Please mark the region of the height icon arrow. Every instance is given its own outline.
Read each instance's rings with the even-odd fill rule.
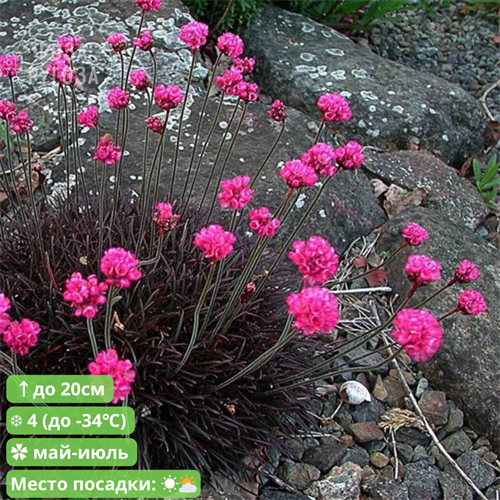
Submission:
[[[26,387],[28,387],[28,383],[25,381],[24,381],[19,385],[22,387],[23,393],[23,398],[27,396],[25,396]]]

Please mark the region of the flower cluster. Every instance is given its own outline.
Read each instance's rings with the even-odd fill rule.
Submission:
[[[130,82],[131,86],[135,87],[137,90],[142,91],[146,90],[149,87],[150,83],[149,77],[145,69],[141,68],[141,69],[134,71],[130,72]]]
[[[180,40],[184,42],[190,49],[194,51],[198,49],[206,44],[209,31],[209,29],[207,25],[203,23],[195,21],[191,21],[181,27],[180,32]]]
[[[126,50],[127,45],[126,36],[121,33],[112,33],[107,39],[107,41],[115,52],[120,53]]]
[[[25,133],[29,131],[33,127],[33,123],[30,119],[28,113],[24,111],[21,111],[11,117],[10,121],[12,130],[18,133]]]
[[[410,221],[405,227],[402,231],[402,235],[408,245],[414,246],[418,246],[428,239],[428,233],[423,227],[416,223]]]
[[[11,350],[11,352],[21,356],[27,355],[31,347],[35,347],[38,342],[38,336],[41,330],[39,324],[34,321],[27,319],[23,319],[20,321],[11,321],[3,334],[3,340]]]
[[[128,92],[119,87],[112,88],[107,97],[108,105],[113,109],[123,109],[127,107],[130,100],[130,96]]]
[[[227,32],[219,36],[217,42],[217,47],[221,53],[233,59],[237,58],[243,53],[244,49],[244,44],[242,39],[238,36],[232,33]]]
[[[236,95],[236,89],[237,85],[243,81],[243,74],[238,69],[234,68],[226,69],[223,74],[215,77],[215,81],[220,88],[224,92],[228,95]]]
[[[475,290],[463,290],[460,294],[458,300],[458,308],[463,314],[468,315],[478,315],[483,313],[487,311],[487,306],[485,301],[481,293]]]
[[[342,95],[333,93],[328,93],[320,96],[318,100],[317,105],[322,114],[322,119],[329,122],[332,121],[338,122],[339,121],[347,121],[351,119],[351,110],[349,105],[345,98]]]
[[[81,43],[81,38],[78,36],[73,36],[65,35],[67,36],[62,36],[57,39],[58,45],[60,50],[65,54],[70,56],[77,50]]]
[[[65,53],[56,53],[46,68],[47,73],[54,78],[55,81],[61,85],[66,85],[71,86],[75,84],[77,79],[76,71],[72,68],[71,63],[71,58]]]
[[[100,306],[106,303],[106,298],[105,294],[108,289],[108,285],[98,280],[97,276],[91,275],[85,280],[81,274],[75,271],[66,282],[66,288],[63,293],[63,297],[66,302],[70,302],[72,308],[75,309],[75,316],[78,317],[82,316],[88,319],[93,319],[97,314]]]
[[[149,130],[151,130],[153,133],[160,134],[164,131],[165,127],[165,121],[160,118],[161,117],[156,116],[152,116],[145,119],[145,122]]]
[[[436,261],[424,255],[410,255],[405,266],[405,271],[410,281],[417,286],[423,286],[441,279],[441,265]]]
[[[394,328],[391,334],[396,341],[401,344],[405,352],[413,359],[418,362],[424,362],[431,358],[438,350],[442,342],[443,332],[438,320],[428,311],[419,309],[402,309],[396,316],[393,322]]]
[[[234,68],[241,72],[242,75],[244,76],[248,75],[252,73],[255,67],[255,59],[253,58],[246,57],[242,58],[236,58],[233,62]]]
[[[287,112],[286,107],[281,100],[275,100],[272,104],[270,109],[267,113],[270,118],[277,122],[284,122],[287,117]]]
[[[336,157],[336,149],[325,143],[318,143],[313,146],[301,156],[301,161],[306,165],[314,169],[318,175],[332,176],[339,170],[335,163]]]
[[[113,164],[120,160],[121,156],[121,148],[113,143],[112,137],[108,134],[107,134],[100,139],[94,156],[94,160],[99,161],[103,163],[108,165]]]
[[[4,333],[8,326],[10,322],[10,317],[8,311],[10,310],[11,304],[10,300],[2,293],[0,296],[0,335]]]
[[[257,101],[258,97],[258,92],[259,88],[258,84],[248,82],[243,80],[235,86],[234,91],[234,95],[235,95],[246,103],[253,102]]]
[[[140,263],[133,253],[122,248],[116,247],[107,250],[101,260],[100,268],[105,277],[105,282],[110,286],[121,288],[129,288],[134,281],[138,281],[143,275],[139,268]]]
[[[246,207],[253,198],[253,190],[249,188],[251,180],[249,176],[238,176],[231,179],[226,179],[222,181],[220,186],[222,191],[218,196],[219,203],[222,208],[231,208],[235,210],[240,210]]]
[[[289,313],[295,317],[294,328],[301,331],[306,335],[311,335],[317,333],[330,333],[337,326],[340,316],[337,299],[328,289],[319,287],[304,288],[301,292],[290,294],[286,301]]]
[[[160,234],[164,234],[166,232],[174,230],[181,216],[173,213],[173,206],[169,203],[158,203],[153,218],[159,229]]]
[[[4,99],[0,100],[0,117],[1,119],[11,121],[15,116],[15,111],[16,105],[13,103]]]
[[[304,164],[301,160],[293,160],[286,163],[280,171],[280,177],[285,180],[290,188],[296,189],[309,186],[314,186],[318,180],[318,178],[313,168]]]
[[[150,51],[153,47],[154,43],[151,32],[148,30],[142,30],[139,35],[139,37],[134,37],[133,41],[133,45],[141,50],[146,52]]]
[[[457,282],[462,283],[468,283],[477,280],[480,274],[480,270],[475,266],[475,264],[467,260],[462,260],[456,270],[454,277]]]
[[[355,141],[349,141],[346,145],[335,149],[335,158],[338,166],[347,170],[354,170],[358,169],[362,165],[364,161],[364,157],[362,152],[363,148],[360,144]]]
[[[268,238],[272,238],[281,225],[281,223],[278,219],[273,217],[270,211],[267,207],[260,207],[260,208],[251,210],[249,213],[249,225],[250,229],[257,232],[258,236],[262,238],[266,237]]]
[[[174,85],[157,85],[154,91],[154,99],[156,104],[161,108],[166,111],[168,111],[176,107],[180,104],[184,98],[184,94],[178,86]]]
[[[4,54],[0,56],[0,76],[3,77],[12,78],[16,76],[18,72],[19,68],[19,64],[20,56],[13,54]]]
[[[335,275],[338,269],[340,260],[334,248],[325,240],[318,236],[312,236],[306,241],[297,240],[292,245],[292,251],[287,255],[290,259],[297,267],[299,272],[304,278],[304,283],[307,285],[321,284],[330,279]]]
[[[150,12],[158,10],[161,8],[162,2],[164,0],[135,0],[135,1],[137,5],[141,10]]]
[[[109,375],[113,378],[114,384],[114,397],[111,403],[116,403],[124,400],[131,391],[131,385],[135,378],[135,372],[132,363],[128,360],[120,360],[114,348],[98,353],[95,361],[90,363],[88,367],[90,374],[95,375]]]
[[[90,129],[96,128],[99,122],[99,111],[98,107],[94,105],[91,105],[87,108],[79,113],[77,120],[79,124]]]
[[[232,253],[234,249],[233,245],[236,241],[236,236],[230,232],[226,231],[219,225],[213,225],[201,229],[195,236],[193,244],[203,252],[205,258],[213,260],[211,262],[222,260]]]

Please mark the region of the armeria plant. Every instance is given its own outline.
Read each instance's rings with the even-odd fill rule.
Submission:
[[[406,307],[418,290],[441,278],[440,264],[424,255],[411,255],[404,269],[413,287],[394,315],[378,327],[340,343],[321,340],[341,328],[339,303],[331,288],[351,280],[335,281],[340,259],[333,246],[319,235],[303,241],[296,236],[339,169],[354,171],[363,164],[362,146],[354,141],[336,147],[321,141],[324,126],[352,118],[348,102],[339,94],[323,94],[318,98],[319,130],[311,147],[298,158],[288,160],[279,172],[284,188],[276,206],[255,206],[252,202],[263,171],[283,136],[288,115],[284,104],[275,100],[267,114],[282,127],[265,161],[242,176],[226,177],[227,162],[247,108],[258,99],[258,85],[249,80],[256,61],[244,55],[244,43],[236,34],[226,33],[217,39],[218,55],[199,114],[187,171],[179,187],[180,136],[196,57],[207,41],[209,26],[193,21],[181,27],[180,38],[192,52],[192,64],[185,89],[157,81],[155,46],[151,33],[143,28],[146,15],[160,8],[161,0],[135,0],[143,15],[133,45],[123,33],[110,33],[106,43],[121,63],[121,72],[107,98],[116,120],[112,130],[100,129],[100,111],[95,105],[79,110],[77,78],[73,58],[82,41],[72,34],[58,38],[59,47],[47,69],[57,87],[59,119],[66,176],[66,196],[49,204],[28,180],[26,200],[14,177],[14,149],[26,179],[33,179],[30,139],[32,121],[16,102],[15,81],[20,61],[14,54],[0,56],[0,75],[10,83],[12,99],[0,101],[0,118],[13,141],[6,141],[9,165],[1,173],[2,187],[11,199],[0,225],[0,332],[4,349],[0,352],[1,374],[111,374],[115,383],[114,404],[132,405],[136,413],[140,468],[174,467],[199,469],[207,478],[212,471],[240,470],[242,459],[280,441],[281,437],[309,425],[308,414],[315,382],[360,369],[342,362],[345,356],[392,327],[393,356],[383,347],[386,363],[403,351],[423,363],[436,353],[443,339],[442,320],[454,313],[476,315],[487,309],[479,291],[462,291],[455,309],[439,319],[423,308],[436,294],[412,308]],[[148,102],[145,119],[142,188],[138,201],[132,204],[123,184],[126,145],[130,134],[130,93],[143,93]],[[215,161],[208,170],[202,163],[208,144],[217,140],[216,126],[206,132],[208,96],[214,84],[221,88],[216,123],[224,100],[237,101],[228,130],[237,122],[231,142],[223,131]],[[78,137],[82,127],[95,131],[94,165],[84,170]],[[391,258],[408,246],[420,245],[428,238],[425,229],[411,222],[402,230],[402,244]],[[437,293],[454,285],[474,281],[480,273],[472,263],[463,260],[453,276]],[[291,209],[305,190],[314,193],[296,225],[290,223]],[[176,144],[170,146],[165,139],[170,112],[180,107]],[[134,65],[137,50],[150,55],[155,70],[152,75]],[[207,187],[198,205],[193,203],[193,188],[202,175]],[[277,232],[283,232],[282,244],[266,252]],[[167,173],[162,159],[171,147],[173,160]],[[233,63],[229,70],[220,69],[229,59]],[[161,181],[163,172],[170,176],[166,185]],[[223,153],[223,144],[230,144],[229,152]],[[286,253],[293,266],[283,263]]]

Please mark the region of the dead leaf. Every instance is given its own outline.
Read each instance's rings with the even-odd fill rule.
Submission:
[[[495,35],[493,38],[493,43],[500,43],[500,35]]]
[[[384,182],[379,179],[372,179],[371,182],[373,186],[375,196],[378,198],[388,191],[389,190],[389,186],[387,186]]]
[[[406,190],[398,186],[393,184],[385,194],[385,200],[383,204],[385,211],[390,218],[402,212],[412,206],[420,206],[427,195],[427,192],[422,188],[416,188],[415,190],[411,191]]]
[[[367,260],[364,256],[360,255],[359,255],[355,257],[353,261],[353,265],[357,268],[366,268],[367,264]]]
[[[386,282],[388,273],[385,269],[381,268],[376,270],[365,276],[365,279],[370,287],[377,287],[382,285]]]

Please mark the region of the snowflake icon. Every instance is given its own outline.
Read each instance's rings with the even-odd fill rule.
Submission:
[[[18,415],[14,415],[11,419],[11,424],[15,427],[19,427],[22,423],[22,418]]]
[[[25,459],[28,452],[27,448],[25,446],[24,448],[22,444],[16,444],[18,445],[12,447],[11,454],[12,452],[12,458],[15,460],[23,460]]]

